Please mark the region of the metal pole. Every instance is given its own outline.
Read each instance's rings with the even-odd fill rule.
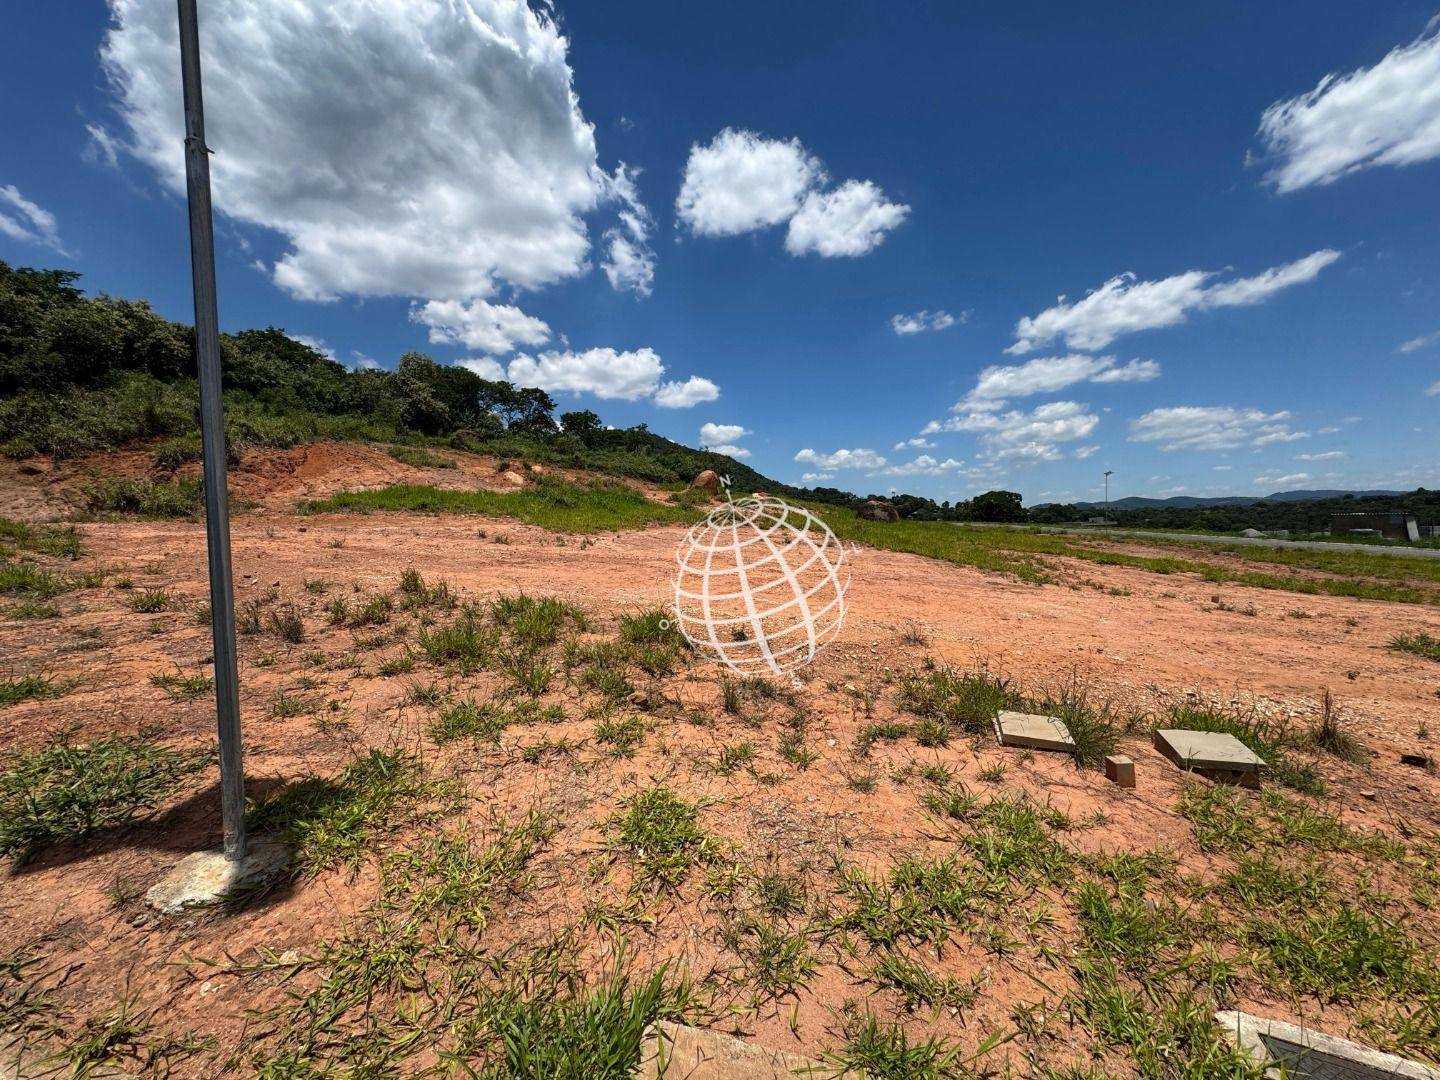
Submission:
[[[244,815],[244,787],[238,691],[226,462],[208,149],[205,143],[196,0],[178,0],[181,60],[185,121],[185,149],[203,457],[204,491],[211,602],[217,725],[220,754],[221,792],[225,855],[234,860],[244,859],[247,849]]]

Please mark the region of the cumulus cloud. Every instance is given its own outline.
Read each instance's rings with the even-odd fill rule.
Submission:
[[[699,404],[717,400],[720,395],[720,388],[712,380],[698,376],[692,376],[686,380],[666,382],[660,385],[654,393],[654,403],[667,408],[687,408]]]
[[[1233,449],[1246,444],[1258,445],[1305,436],[1289,431],[1290,414],[1285,411],[1269,413],[1252,408],[1181,406],[1154,409],[1130,421],[1130,441],[1159,443],[1162,450],[1214,450]]]
[[[816,253],[824,257],[857,256],[866,254],[882,243],[886,234],[900,224],[909,213],[909,206],[888,201],[881,190],[873,182],[852,180],[829,192],[811,192],[790,221],[785,247],[793,255]]]
[[[711,422],[706,422],[699,428],[699,442],[701,447],[707,448],[727,443],[732,443],[747,435],[752,434],[749,430],[738,424],[718,424]]]
[[[906,336],[929,331],[942,331],[958,323],[966,323],[971,313],[967,310],[962,312],[957,316],[942,310],[933,311],[922,310],[911,314],[898,314],[893,316],[890,321],[894,333],[901,336]]]
[[[455,361],[456,365],[464,368],[484,379],[492,381],[504,381],[507,377],[506,371],[500,363],[492,358],[486,357],[466,357]]]
[[[1099,350],[1124,334],[1185,323],[1190,312],[1261,303],[1285,288],[1313,280],[1321,271],[1341,257],[1338,251],[1323,249],[1290,263],[1271,268],[1256,276],[1211,284],[1216,272],[1192,270],[1157,281],[1139,281],[1134,273],[1117,275],[1072,304],[1062,296],[1057,304],[1033,316],[1021,317],[1016,326],[1016,341],[1006,352],[1019,355],[1061,338],[1070,348],[1088,351]]]
[[[323,339],[310,335],[291,333],[286,335],[293,340],[319,353],[332,361],[336,360],[336,353],[334,349],[326,344]]]
[[[635,171],[622,164],[610,180],[610,189],[622,205],[619,224],[603,234],[607,252],[601,266],[612,287],[618,291],[630,291],[645,298],[651,294],[654,280],[655,253],[648,242],[653,222],[640,197],[634,181]]]
[[[717,399],[721,391],[710,379],[694,376],[682,381],[661,382],[666,369],[659,355],[649,347],[621,352],[609,347],[581,351],[555,350],[533,356],[521,353],[512,359],[503,377],[518,386],[540,388],[552,393],[573,394],[591,394],[599,398],[634,401],[650,398],[657,405],[669,408],[683,408]],[[501,366],[487,357],[459,362],[484,378],[500,378]]]
[[[203,37],[212,179],[217,208],[235,220],[276,230],[289,245],[273,268],[274,282],[299,299],[331,299],[344,294],[454,299],[491,296],[502,282],[529,290],[577,275],[589,266],[586,215],[611,194],[597,163],[595,137],[573,89],[567,42],[547,15],[521,0],[457,0],[453,3],[376,0],[362,4],[334,4],[321,0],[251,0],[208,8]],[[152,167],[172,192],[185,192],[175,6],[165,0],[109,0],[112,23],[100,53],[124,123],[123,148]]]
[[[1399,345],[1396,351],[1403,354],[1407,354],[1436,343],[1440,343],[1440,330],[1408,340]]]
[[[936,444],[923,437],[916,437],[911,439],[897,442],[892,449],[895,451],[900,451],[910,448],[933,448]]]
[[[495,304],[477,298],[467,303],[456,300],[433,300],[411,308],[410,320],[428,327],[428,341],[438,344],[459,344],[494,354],[508,353],[518,345],[537,346],[550,339],[551,329],[543,320],[527,315],[516,306]]]
[[[68,254],[59,236],[57,221],[53,214],[25,197],[14,185],[0,186],[0,233],[18,241],[48,248],[60,254]]]
[[[816,253],[827,257],[864,255],[875,248],[908,215],[909,207],[890,202],[872,181],[850,180],[829,191],[822,190],[829,178],[820,162],[795,137],[788,140],[768,139],[750,131],[725,128],[708,144],[692,144],[676,203],[677,217],[697,236],[732,236],[789,222],[785,248],[794,255]]]
[[[378,370],[382,367],[377,360],[359,350],[352,350],[350,367],[354,370]]]
[[[677,216],[697,235],[712,236],[735,235],[782,223],[795,214],[806,192],[826,178],[820,162],[808,153],[797,138],[786,140],[765,139],[754,132],[725,128],[708,145],[692,144],[676,205]]]
[[[801,477],[802,481],[808,483],[813,483],[834,480],[834,474],[825,472],[806,472]]]
[[[1372,67],[1357,69],[1345,75],[1327,74],[1310,92],[1272,104],[1262,115],[1258,134],[1274,164],[1265,178],[1282,194],[1314,185],[1326,185],[1362,169],[1413,164],[1440,157],[1440,29],[1433,29],[1408,45],[1397,47]]]
[[[1091,445],[1076,448],[1071,455],[1078,460],[1084,460],[1094,455],[1101,448],[1097,445]]]
[[[973,389],[951,409],[952,413],[1002,408],[1008,399],[1058,391],[1082,382],[1112,383],[1147,381],[1160,377],[1160,364],[1151,360],[1132,360],[1120,366],[1113,356],[1095,357],[1077,353],[1064,356],[1037,358],[1015,365],[991,365],[982,370]]]
[[[638,400],[655,394],[665,369],[660,356],[648,347],[630,351],[618,351],[612,348],[594,348],[580,352],[556,351],[542,353],[534,357],[524,354],[516,356],[509,364],[508,379],[519,386],[540,388],[550,392],[581,394],[587,393],[603,399]]]
[[[717,445],[705,447],[706,450],[733,458],[745,458],[750,456],[750,451],[743,447],[733,444],[717,444]]]
[[[965,462],[949,457],[942,461],[928,455],[920,455],[912,461],[888,466],[870,475],[903,476],[923,475],[932,476],[940,476],[961,468]]]
[[[1052,461],[1060,459],[1063,454],[1058,444],[1086,438],[1095,430],[1099,419],[1083,404],[1071,401],[1059,401],[1040,405],[1032,410],[1013,410],[1006,412],[988,409],[972,411],[955,416],[944,422],[932,422],[925,430],[975,433],[979,436],[983,456],[994,462],[1009,460],[1020,462]]]
[[[805,448],[798,452],[793,459],[797,462],[811,464],[824,471],[850,469],[882,469],[887,463],[885,458],[871,449],[860,448],[854,449],[840,449],[828,454],[818,452],[810,448]]]

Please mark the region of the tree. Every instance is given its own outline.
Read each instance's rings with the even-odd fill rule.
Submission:
[[[600,417],[593,410],[580,410],[566,412],[560,415],[559,421],[566,434],[575,436],[584,442],[589,442],[590,437],[601,429],[602,425]]]
[[[995,522],[1016,522],[1024,520],[1025,516],[1022,506],[1022,496],[1018,493],[1000,490],[996,490],[977,495],[971,501],[971,512],[976,520]]]

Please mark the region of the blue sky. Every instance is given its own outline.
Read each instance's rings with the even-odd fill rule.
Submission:
[[[1225,3],[1209,5],[912,4],[555,4],[552,20],[513,1],[200,0],[216,198],[222,326],[276,325],[324,344],[343,362],[391,365],[409,348],[550,389],[565,408],[591,407],[616,426],[642,422],[679,441],[729,446],[766,475],[869,492],[899,489],[948,500],[1003,486],[1033,502],[1096,497],[1104,469],[1113,469],[1112,495],[1264,493],[1294,487],[1440,486],[1440,37],[1431,3]],[[190,319],[172,0],[15,6],[0,42],[0,259],[77,269],[89,289],[149,299],[168,317]]]

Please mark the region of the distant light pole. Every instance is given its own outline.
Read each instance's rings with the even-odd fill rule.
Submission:
[[[1105,515],[1108,520],[1109,508],[1108,483],[1110,476],[1113,474],[1113,470],[1105,470],[1104,475],[1105,491],[1104,495]]]
[[[225,442],[208,149],[205,142],[196,0],[178,0],[181,60],[185,123],[185,150],[203,457],[203,473],[210,586],[217,725],[220,761],[224,856],[237,863],[248,855],[244,815],[244,785],[239,706]]]

